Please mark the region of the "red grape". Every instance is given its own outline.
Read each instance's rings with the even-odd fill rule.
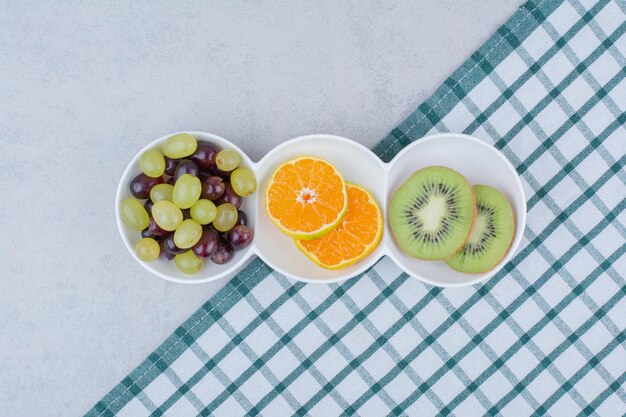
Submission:
[[[156,221],[152,218],[150,218],[148,229],[152,235],[152,236],[163,237],[168,235],[172,233],[172,232],[164,230],[159,226],[157,225]]]
[[[211,174],[207,172],[203,172],[201,170],[197,176],[201,181],[203,184],[211,175]]]
[[[243,201],[243,197],[239,196],[233,189],[229,182],[225,185],[225,190],[222,196],[216,200],[216,205],[224,204],[225,203],[229,203],[238,208],[240,207]]]
[[[203,232],[201,237],[197,244],[193,247],[193,251],[196,256],[203,258],[208,258],[214,254],[220,242],[219,236],[216,230],[211,228],[206,228]]]
[[[218,176],[224,179],[229,179],[231,175],[232,171],[224,171],[217,168],[215,168],[211,170],[212,174]]]
[[[144,207],[148,213],[149,216],[152,216],[152,208],[154,204],[154,203],[149,197],[144,204]]]
[[[182,249],[177,247],[174,241],[174,234],[172,233],[163,239],[164,245],[163,247],[172,254],[174,255],[182,253],[188,250],[189,249]]]
[[[149,194],[151,189],[154,185],[163,183],[164,181],[162,177],[152,178],[140,172],[130,183],[130,191],[133,196],[138,199],[145,199],[149,198]]]
[[[202,188],[201,197],[209,200],[213,201],[217,199],[223,195],[225,190],[225,185],[223,182],[222,178],[215,176],[209,176],[202,184]]]
[[[199,140],[197,143],[197,148],[195,152],[191,155],[192,160],[194,161],[200,170],[205,171],[212,169],[216,167],[215,162],[215,156],[221,149],[219,146],[213,143]]]
[[[220,243],[217,248],[213,254],[210,258],[214,263],[219,264],[223,264],[229,261],[233,254],[233,249],[231,245],[220,241]]]
[[[165,161],[166,163],[165,174],[170,176],[174,176],[175,172],[176,169],[180,161],[180,159],[173,159],[166,156],[164,156]]]
[[[238,225],[242,225],[246,226],[248,223],[248,221],[246,213],[241,210],[238,210],[238,218],[236,224]]]
[[[240,250],[244,248],[250,244],[252,240],[253,234],[251,229],[246,226],[242,225],[235,225],[228,233],[228,241],[232,246],[234,250]]]
[[[151,232],[149,228],[149,226],[141,231],[141,237],[144,238],[152,238],[156,239],[159,237],[154,236]]]
[[[169,260],[167,261],[174,259],[175,254],[173,254],[166,248],[165,243],[165,239],[164,239],[160,241],[159,242],[160,249],[159,258],[165,260]]]
[[[173,177],[175,181],[183,175],[185,174],[189,174],[193,176],[198,176],[199,172],[198,166],[193,161],[185,159],[181,161],[176,168],[175,172]]]

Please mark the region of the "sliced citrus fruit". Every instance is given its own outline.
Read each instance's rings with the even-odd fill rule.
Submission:
[[[373,196],[362,187],[348,183],[347,188],[349,205],[347,213],[338,227],[321,238],[313,240],[295,240],[296,246],[315,263],[327,269],[340,269],[353,264],[364,258],[376,248],[381,238],[383,230],[383,220],[380,208]]]
[[[275,171],[270,179],[266,189],[265,198],[265,205],[267,214],[272,221],[282,232],[295,239],[313,239],[321,237],[336,227],[342,220],[347,210],[348,199],[345,183],[341,175],[333,165],[316,157],[305,156],[290,160],[280,165]]]

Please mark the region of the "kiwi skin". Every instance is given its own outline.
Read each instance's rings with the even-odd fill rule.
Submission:
[[[498,266],[507,255],[509,252],[516,235],[517,227],[515,212],[508,199],[510,211],[512,222],[512,227],[511,238],[509,241],[505,251],[504,251],[502,256],[491,266],[487,268],[481,270],[467,271],[463,271],[456,268],[452,265],[448,263],[463,247],[465,244],[460,247],[453,255],[444,260],[449,267],[459,272],[469,274],[479,274],[487,272],[492,270]],[[471,235],[475,221],[477,212],[476,205],[474,207],[475,211],[475,215],[471,229],[466,240],[467,241]],[[474,189],[474,185],[472,188],[472,190],[475,197]],[[494,187],[484,186],[487,187],[492,188]]]
[[[510,249],[515,238],[517,226],[516,225],[516,219],[514,211],[512,214],[513,224],[512,237],[508,245],[506,250],[502,256],[496,263],[493,268],[487,270],[482,272],[486,272],[492,269],[493,269],[499,265],[509,252]]]

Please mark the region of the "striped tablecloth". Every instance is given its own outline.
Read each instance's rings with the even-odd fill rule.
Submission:
[[[431,288],[407,275],[385,258],[364,275],[338,285],[305,285],[284,278],[256,259],[182,325],[139,366],[89,411],[88,416],[223,416],[444,415],[471,416],[484,415],[621,416],[626,414],[626,282],[626,174],[624,167],[626,160],[626,1],[535,0],[527,3],[451,76],[426,102],[375,147],[375,152],[386,161],[413,140],[437,131],[467,132],[497,146],[511,160],[522,177],[528,199],[528,223],[520,251],[500,273],[482,285],[460,289]]]

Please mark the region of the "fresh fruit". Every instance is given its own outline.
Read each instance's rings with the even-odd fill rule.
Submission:
[[[205,180],[203,181],[201,194],[202,198],[214,201],[221,197],[225,191],[225,185],[222,178],[218,176],[210,176]]]
[[[238,152],[232,149],[224,149],[217,153],[215,160],[217,168],[222,171],[227,172],[233,171],[234,169],[238,167],[241,161],[241,157]]]
[[[167,200],[161,200],[154,203],[152,210],[152,214],[155,221],[158,226],[167,231],[173,231],[183,222],[183,215],[179,207],[178,207],[173,203]]]
[[[220,232],[226,232],[230,230],[236,224],[237,220],[237,211],[236,207],[229,203],[225,203],[218,206],[216,210],[216,216],[212,224],[215,229]]]
[[[148,237],[152,238],[156,238],[156,236],[154,236],[150,231],[148,226],[147,228],[143,229],[140,234],[142,238]]]
[[[149,236],[152,237],[159,238],[164,237],[170,234],[171,232],[172,231],[167,231],[160,227],[152,217],[149,222],[148,229],[149,233],[153,236]]]
[[[177,267],[180,271],[186,274],[194,274],[198,272],[202,268],[203,262],[201,258],[196,257],[193,252],[194,251],[189,250],[183,253],[175,255],[174,259]]]
[[[158,184],[153,186],[150,192],[150,199],[153,203],[161,200],[165,200],[172,201],[172,196],[174,187],[169,184]]]
[[[166,237],[162,239],[162,240],[164,244],[164,248],[169,252],[174,255],[182,253],[186,251],[185,249],[180,248],[176,246],[174,239],[174,236],[175,235],[171,234]]]
[[[226,203],[229,203],[238,208],[240,207],[243,201],[243,197],[237,194],[230,183],[226,183],[224,192],[221,197],[214,201],[218,205]]]
[[[150,177],[143,173],[141,173],[131,180],[130,187],[130,191],[133,196],[138,199],[147,199],[153,186],[160,184],[164,182],[162,177],[154,178]]]
[[[183,249],[188,249],[192,247],[199,241],[202,234],[202,226],[198,223],[191,219],[187,219],[189,220],[185,220],[179,225],[174,233],[174,241],[177,247]]]
[[[217,264],[227,263],[233,256],[233,252],[248,246],[252,239],[252,231],[248,226],[246,213],[238,209],[242,204],[243,198],[256,190],[256,180],[250,170],[240,166],[241,156],[231,148],[223,151],[218,145],[205,141],[197,141],[191,134],[177,134],[166,139],[163,146],[164,155],[156,150],[145,151],[138,159],[142,172],[128,183],[132,196],[120,202],[120,216],[124,224],[140,233],[141,239],[135,247],[138,258],[146,261],[158,258],[166,261],[174,259],[178,268],[185,273],[195,273],[201,269],[204,259],[210,259]],[[234,189],[231,178],[232,170],[238,171],[234,178],[239,195]],[[218,168],[217,157],[220,153]]]
[[[179,159],[173,159],[166,156],[164,156],[165,164],[165,169],[164,173],[169,176],[173,176],[178,165],[180,161]]]
[[[215,229],[209,228],[204,230],[200,239],[193,248],[193,251],[196,256],[203,258],[208,258],[213,255],[217,248],[219,244],[220,238],[218,233]]]
[[[336,228],[319,239],[309,240],[295,240],[296,246],[308,257],[318,265],[328,269],[341,269],[353,264],[369,255],[379,244],[383,230],[383,220],[380,207],[372,195],[362,187],[349,183],[346,184],[348,197],[348,210],[343,220]]]
[[[165,247],[165,240],[163,239],[159,241],[159,245],[160,249],[159,258],[163,260],[169,261],[173,259],[175,255],[167,250]]]
[[[149,238],[143,238],[136,244],[135,249],[136,253],[139,258],[144,261],[151,261],[159,257],[160,252],[160,248],[159,244],[155,239]]]
[[[186,159],[181,161],[180,161],[175,170],[174,176],[173,177],[175,182],[183,175],[188,174],[194,176],[198,176],[200,171],[195,162],[191,160]]]
[[[220,241],[220,242],[214,253],[210,256],[211,261],[217,264],[223,264],[227,262],[232,258],[233,254],[233,249],[231,245],[227,243]]]
[[[246,226],[242,225],[236,225],[227,233],[227,242],[230,243],[234,250],[240,250],[248,246],[252,241],[253,234],[250,228]]]
[[[211,170],[209,171],[213,174],[212,175],[218,176],[225,180],[229,180],[231,175],[232,171],[224,171],[217,168]]]
[[[150,150],[143,153],[140,158],[140,166],[143,173],[150,177],[156,178],[161,177],[164,173],[166,166],[164,158],[158,151],[154,150]]]
[[[147,199],[145,203],[144,202],[144,207],[151,218],[152,215],[152,208],[154,203],[151,199]]]
[[[238,218],[236,224],[246,226],[248,223],[248,221],[246,213],[241,210],[238,210]]]
[[[469,237],[465,243],[446,263],[455,270],[467,273],[481,273],[493,269],[506,255],[512,242],[515,231],[515,224],[514,213],[510,203],[502,193],[489,186],[481,185],[473,186],[476,201],[477,213]]]
[[[189,174],[184,174],[175,183],[172,196],[172,200],[180,209],[187,209],[194,205],[201,195],[202,186],[198,178]]]
[[[126,225],[137,231],[141,231],[147,227],[149,223],[149,216],[145,208],[138,200],[128,197],[121,202],[120,209],[121,218]]]
[[[270,219],[282,232],[295,239],[311,239],[320,238],[338,226],[345,215],[348,207],[348,200],[345,183],[341,175],[333,165],[319,158],[304,156],[282,163],[274,172],[265,191],[265,208]]]
[[[186,133],[180,133],[167,138],[163,146],[163,151],[166,156],[173,159],[183,158],[193,154],[197,148],[197,143],[195,137]]]
[[[257,183],[254,175],[249,169],[245,168],[236,168],[232,173],[230,179],[232,187],[235,193],[242,197],[247,197],[255,192],[257,187]]]
[[[389,219],[394,238],[403,251],[415,258],[429,260],[442,260],[448,258],[458,250],[466,240],[473,222],[475,211],[474,197],[472,189],[465,177],[450,168],[434,166],[418,170],[395,191],[389,209]]]
[[[190,214],[191,218],[197,222],[202,225],[206,225],[210,223],[215,219],[217,212],[215,204],[211,201],[206,199],[200,199],[190,208]]]
[[[191,157],[193,161],[197,164],[201,171],[206,171],[216,167],[215,160],[217,153],[221,150],[220,147],[213,143],[205,141],[197,141],[197,148]]]

